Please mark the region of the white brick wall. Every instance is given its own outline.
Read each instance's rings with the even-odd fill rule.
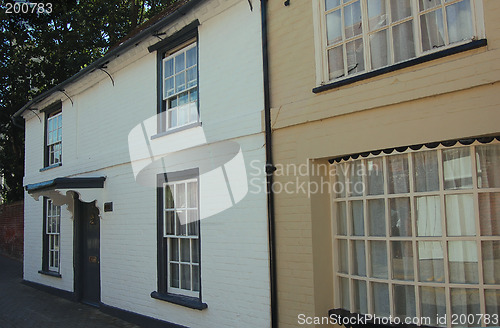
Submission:
[[[135,181],[129,155],[128,134],[137,124],[156,114],[156,53],[147,53],[147,42],[120,57],[120,64],[108,64],[115,83],[113,87],[108,77],[93,73],[78,84],[67,88],[74,104],[62,96],[63,102],[63,166],[39,173],[43,165],[43,125],[36,116],[28,113],[26,127],[26,170],[25,185],[65,176],[106,176],[105,189],[85,192],[86,201],[96,198],[100,207],[104,202],[113,201],[114,212],[101,212],[101,301],[108,305],[175,323],[195,327],[270,327],[269,274],[267,231],[266,194],[249,193],[235,206],[203,220],[201,224],[202,258],[202,296],[209,309],[199,311],[150,298],[150,292],[157,290],[156,188],[139,184]],[[231,140],[240,144],[246,164],[248,181],[256,171],[250,168],[249,161],[258,160],[264,164],[264,138],[261,125],[261,112],[263,108],[260,14],[255,2],[253,12],[246,1],[226,0],[213,0],[207,2],[197,11],[181,19],[184,25],[200,15],[199,46],[200,105],[201,119],[208,143]],[[45,277],[37,273],[41,268],[42,218],[42,204],[26,194],[25,211],[25,251],[24,278],[68,291],[73,291],[73,222],[66,210],[61,225],[61,270],[62,278]],[[185,134],[165,136],[172,142],[181,142]],[[199,185],[209,184],[201,176]],[[177,30],[183,27],[174,23]]]

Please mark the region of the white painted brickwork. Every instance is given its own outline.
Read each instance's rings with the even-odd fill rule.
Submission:
[[[208,304],[208,309],[199,311],[150,298],[150,292],[157,290],[156,188],[139,184],[135,181],[129,156],[128,133],[138,124],[156,114],[156,53],[148,53],[147,46],[157,42],[152,37],[107,65],[115,83],[114,88],[109,78],[100,72],[95,72],[66,89],[75,105],[61,94],[57,94],[40,105],[39,109],[57,99],[63,99],[63,166],[39,172],[43,165],[43,124],[31,113],[26,114],[26,164],[25,185],[67,176],[106,176],[105,189],[93,191],[101,209],[101,300],[104,304],[190,327],[270,327],[270,317],[266,198],[265,193],[249,193],[235,206],[203,220],[201,224],[202,301]],[[265,161],[264,137],[261,125],[261,114],[263,107],[260,10],[256,1],[251,12],[247,1],[227,0],[211,0],[167,28],[169,35],[198,17],[201,24],[199,28],[199,77],[201,121],[209,144],[230,139],[240,145],[246,163],[248,181],[252,177],[251,160]],[[40,275],[42,252],[42,202],[25,195],[25,248],[24,279],[73,292],[73,223],[70,212],[64,210],[61,225],[61,279]],[[113,212],[102,212],[102,203],[113,201]],[[182,134],[166,136],[174,142],[183,143]],[[210,182],[200,177],[200,188]],[[264,181],[266,177],[260,176],[258,181]]]

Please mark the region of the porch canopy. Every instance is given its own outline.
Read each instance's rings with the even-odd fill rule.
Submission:
[[[26,185],[25,189],[35,200],[39,200],[40,197],[47,197],[51,199],[55,205],[67,205],[70,212],[73,212],[74,202],[75,199],[85,202],[96,202],[95,207],[101,207],[102,205],[104,184],[106,177],[102,176],[96,177],[60,177],[45,181]]]

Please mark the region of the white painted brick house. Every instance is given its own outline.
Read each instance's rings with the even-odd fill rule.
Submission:
[[[264,104],[260,7],[257,1],[226,0],[186,1],[175,11],[107,53],[104,57],[53,89],[37,97],[17,112],[26,121],[24,281],[51,290],[118,315],[127,315],[148,326],[189,327],[270,327],[269,269],[266,194],[249,188],[250,179],[265,182],[264,172],[251,169],[251,164],[264,166],[265,156],[262,116]]]

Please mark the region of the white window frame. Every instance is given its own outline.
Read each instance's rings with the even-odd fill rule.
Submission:
[[[201,251],[200,238],[199,205],[199,190],[197,177],[190,179],[182,180],[171,182],[167,182],[163,184],[164,205],[163,214],[163,237],[167,239],[166,284],[167,293],[183,295],[198,298],[200,297],[201,284],[200,255]],[[183,288],[182,273],[181,266],[189,266],[190,276],[189,288]],[[196,206],[188,206],[189,201],[188,184],[194,184],[196,192]],[[189,260],[182,259],[182,254],[181,245],[184,240],[188,240],[189,246]],[[172,275],[171,264],[178,265],[178,286],[172,286]],[[176,204],[177,196],[177,191],[179,186],[183,186],[185,195],[184,204]],[[168,207],[167,200],[167,186],[172,192],[174,203],[173,207]],[[182,212],[188,220],[184,225],[178,218],[178,214]],[[174,220],[169,224],[167,217],[168,213],[174,213]],[[172,258],[173,243],[176,243],[176,259]],[[196,216],[193,220],[189,221],[189,212]],[[195,278],[198,287],[198,291],[194,288]],[[192,256],[197,253],[197,260]],[[193,273],[197,269],[198,274]],[[194,234],[189,232],[194,230]]]
[[[396,25],[388,19],[388,23],[383,27],[376,29],[372,31],[368,31],[368,19],[367,0],[361,0],[362,21],[363,31],[361,35],[348,39],[352,40],[360,38],[363,40],[364,58],[364,70],[359,72],[332,79],[329,78],[328,53],[328,49],[333,48],[334,45],[327,46],[325,0],[312,0],[313,10],[314,34],[316,69],[316,84],[319,86],[327,83],[339,81],[386,67],[395,66],[393,55],[394,53],[392,45],[390,45],[389,64],[379,68],[371,69],[371,57],[369,41],[369,36],[384,29],[393,30],[387,26]],[[418,0],[412,0],[412,15],[395,23],[400,23],[406,21],[412,20],[414,42],[415,56],[404,61],[410,60],[435,52],[437,52],[463,44],[468,43],[475,39],[480,39],[485,37],[482,0],[471,0],[471,5],[474,34],[472,39],[449,44],[429,51],[423,51],[421,44],[420,16],[424,14],[435,10],[435,8],[430,9],[420,12],[418,10]],[[452,0],[441,5],[442,6],[449,6],[462,0]],[[341,5],[354,3],[359,0],[344,0],[344,4]],[[446,41],[448,38],[447,25],[445,22],[444,26]],[[347,57],[344,50],[344,70],[347,66]],[[343,37],[343,41],[335,44],[337,46],[348,41]],[[391,0],[385,0],[387,9]],[[392,44],[392,31],[389,38]],[[342,35],[344,35],[344,29],[342,25]],[[446,20],[446,12],[444,16]]]
[[[62,163],[62,112],[60,112],[55,114],[51,114],[47,119],[47,138],[46,142],[47,144],[48,166],[57,164]]]
[[[500,291],[500,284],[489,284],[484,281],[483,266],[483,252],[481,246],[483,242],[499,241],[500,237],[495,235],[491,236],[481,235],[478,194],[485,194],[500,193],[500,188],[478,188],[478,175],[476,147],[484,145],[476,141],[471,146],[456,145],[452,147],[439,146],[434,149],[423,148],[417,151],[409,150],[401,154],[408,156],[409,184],[409,193],[388,193],[388,158],[402,153],[390,154],[371,155],[364,159],[351,159],[347,161],[341,160],[340,165],[361,161],[367,167],[369,159],[383,159],[384,185],[384,194],[376,195],[368,195],[366,187],[361,196],[348,196],[349,190],[345,190],[345,196],[337,197],[334,191],[331,197],[332,237],[334,284],[334,302],[335,308],[342,308],[342,288],[340,282],[341,277],[348,279],[349,291],[349,311],[354,312],[355,304],[353,289],[355,279],[366,283],[367,296],[366,300],[368,313],[374,313],[374,307],[372,283],[384,283],[388,285],[389,291],[390,315],[396,318],[393,285],[414,287],[416,318],[422,317],[420,305],[420,287],[440,287],[445,289],[446,305],[447,327],[451,328],[451,303],[450,288],[461,288],[472,289],[479,292],[480,308],[480,314],[486,314],[485,290],[495,290]],[[450,282],[448,251],[448,245],[449,241],[468,241],[475,242],[477,249],[478,283],[464,283]],[[474,195],[475,235],[459,236],[448,236],[446,224],[445,199],[446,195],[466,195]],[[442,150],[465,147],[470,148],[470,161],[472,176],[472,187],[467,189],[444,189],[443,159]],[[430,242],[428,241],[440,242],[442,246],[444,267],[444,281],[423,281],[419,276],[418,242]],[[441,236],[417,236],[416,209],[416,197],[438,196],[440,200],[441,230]],[[416,192],[413,162],[414,153],[424,151],[437,151],[439,186],[437,191]],[[391,236],[391,219],[389,211],[389,200],[399,197],[408,197],[410,201],[410,209],[412,235],[407,237],[403,236]],[[412,246],[413,265],[413,280],[402,280],[392,277],[392,268],[393,262],[391,242],[402,241],[410,242]],[[383,199],[385,206],[385,236],[369,236],[369,221],[367,200]],[[374,277],[371,268],[370,242],[379,241],[385,242],[387,254],[387,278]],[[366,275],[364,276],[354,274],[352,241],[364,241]],[[352,200],[361,200],[363,204],[364,235],[354,235],[352,224],[351,204]],[[347,234],[343,235],[339,230],[337,204],[342,202],[345,204]],[[339,253],[341,240],[347,240],[348,273],[342,273]],[[363,185],[367,187],[367,178],[366,173],[362,178]],[[334,176],[332,176],[332,186],[339,189]],[[345,185],[349,189],[351,185],[347,175]],[[499,146],[500,142],[495,141],[489,144]],[[481,326],[486,326],[486,322],[482,322]]]
[[[198,94],[199,90],[198,85],[198,45],[197,41],[191,41],[186,45],[182,46],[164,58],[162,60],[161,79],[162,83],[162,87],[161,91],[162,95],[162,131],[168,131],[173,130],[195,123],[199,122],[198,101]],[[184,54],[184,69],[175,73],[175,59],[179,54]],[[187,58],[186,53],[194,47],[196,55],[196,62],[194,65],[187,67]],[[187,71],[193,68],[196,72],[196,77],[195,84],[188,86],[188,82],[194,81],[187,81]],[[184,75],[185,83],[185,87],[177,91],[176,78],[180,74]],[[166,63],[172,59],[174,70],[173,74],[166,76]],[[187,118],[184,123],[180,124],[178,115],[182,110],[187,111]],[[187,95],[187,102],[181,105],[170,107],[173,100],[179,103],[183,95]],[[169,79],[173,79],[173,88],[167,90],[166,86]],[[175,116],[175,124],[172,123],[173,119]]]
[[[45,232],[47,236],[47,266],[49,271],[60,273],[60,234],[61,212],[61,206],[54,205],[52,200],[48,199],[46,201],[46,217],[45,224],[46,222]]]

